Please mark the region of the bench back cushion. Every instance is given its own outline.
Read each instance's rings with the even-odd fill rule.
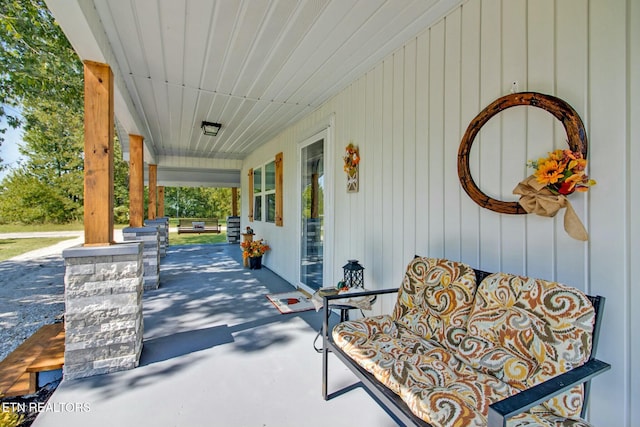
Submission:
[[[578,290],[558,283],[500,273],[489,275],[479,286],[473,309],[469,317],[467,335],[462,341],[458,350],[458,358],[480,371],[490,374],[519,389],[525,389],[585,363],[590,357],[592,334],[595,312],[588,298]],[[577,415],[582,405],[582,392],[580,387],[560,396],[546,404],[552,411],[563,416]]]
[[[398,324],[409,329],[414,333],[426,339],[432,339],[455,351],[459,343],[466,333],[465,326],[473,304],[473,299],[476,287],[474,270],[466,264],[443,259],[416,257],[408,266],[401,286],[399,290],[393,317]]]

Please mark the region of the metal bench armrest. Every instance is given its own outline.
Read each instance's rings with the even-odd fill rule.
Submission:
[[[331,312],[331,308],[335,308],[338,306],[334,305],[330,306],[329,302],[335,300],[355,298],[359,297],[374,296],[386,294],[397,293],[400,288],[390,288],[386,289],[376,290],[357,292],[331,295],[327,295],[323,296],[323,311],[324,315],[323,330],[323,336],[328,336],[328,320]]]
[[[349,298],[370,296],[394,293],[398,292],[399,288],[391,288],[389,289],[375,290],[344,294],[327,295],[323,296],[323,321],[322,334],[324,338],[328,337],[329,322],[329,318],[331,311],[329,305],[329,301]]]
[[[327,301],[332,300],[360,297],[378,295],[394,293],[398,292],[399,288],[391,288],[387,289],[375,290],[368,291],[356,292],[339,294],[331,295],[327,295],[323,296],[324,301],[324,305],[327,305]]]
[[[509,397],[490,405],[488,415],[488,427],[506,427],[507,419],[524,412],[533,407],[575,386],[589,381],[594,377],[612,368],[609,364],[596,359],[592,359],[585,363],[585,364]]]

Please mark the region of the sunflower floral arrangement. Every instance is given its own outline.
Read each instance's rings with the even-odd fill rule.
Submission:
[[[357,147],[355,147],[353,143],[349,143],[345,149],[345,156],[343,157],[344,163],[344,170],[348,175],[352,175],[356,172],[358,164],[359,164],[360,160],[359,152]]]
[[[244,241],[240,244],[243,250],[243,257],[244,259],[263,256],[262,255],[272,248],[262,239],[254,241]]]
[[[344,164],[343,168],[347,175],[347,192],[357,192],[359,187],[359,179],[358,166],[360,162],[360,157],[358,148],[352,143],[349,143],[345,148],[345,154],[343,158]]]
[[[585,171],[587,165],[587,161],[580,152],[559,149],[549,153],[548,157],[529,162],[526,164],[536,170],[533,174],[517,185],[512,193],[520,195],[519,203],[527,213],[534,213],[541,216],[552,217],[561,209],[566,208],[564,219],[564,229],[572,237],[578,240],[584,241],[588,240],[588,234],[577,214],[566,197],[575,191],[584,192],[597,183],[588,177]]]
[[[534,175],[538,183],[543,184],[554,194],[569,195],[575,191],[584,192],[588,191],[589,187],[595,185],[596,181],[589,179],[585,172],[587,164],[587,160],[583,158],[582,153],[572,151],[567,149],[563,150],[559,149],[549,153],[548,157],[540,159],[536,161],[529,161],[527,165],[535,169]]]

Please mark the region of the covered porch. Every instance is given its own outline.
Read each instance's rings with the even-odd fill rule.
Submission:
[[[251,228],[273,248],[264,264],[292,285],[300,284],[305,258],[300,248],[305,220],[302,189],[309,175],[323,172],[322,280],[317,283],[335,284],[342,264],[351,258],[363,261],[367,286],[377,290],[397,284],[408,261],[416,254],[459,260],[477,268],[556,280],[608,299],[598,356],[613,366],[611,372],[595,381],[587,419],[596,425],[632,426],[640,417],[638,372],[631,365],[640,353],[640,341],[632,332],[640,320],[637,304],[640,230],[637,221],[640,197],[632,165],[640,163],[638,81],[640,9],[635,1],[388,0],[372,1],[147,1],[45,0],[85,65],[86,155],[94,163],[84,170],[91,183],[90,200],[85,199],[85,249],[96,252],[113,246],[112,184],[110,174],[114,126],[131,167],[131,228],[144,225],[142,197],[145,181],[154,197],[163,186],[224,186],[241,188],[240,224]],[[60,402],[91,398],[91,417],[101,415],[105,422],[188,424],[196,413],[211,417],[206,424],[236,425],[393,424],[364,392],[356,391],[324,404],[315,388],[319,381],[319,360],[311,347],[317,313],[287,317],[274,313],[258,289],[276,282],[253,283],[251,274],[219,283],[238,262],[239,252],[228,260],[212,262],[212,254],[162,263],[162,287],[144,295],[145,348],[140,367],[123,373],[64,383],[53,398]],[[555,95],[569,103],[584,120],[589,139],[589,173],[599,184],[589,195],[571,196],[577,213],[584,221],[590,239],[578,242],[563,232],[562,216],[511,215],[486,209],[463,193],[458,170],[458,147],[467,126],[484,107],[509,92],[531,92]],[[471,171],[483,190],[496,199],[516,203],[513,188],[530,173],[526,162],[566,146],[566,132],[555,118],[529,107],[507,111],[485,128],[472,156]],[[360,148],[359,191],[346,191],[342,152],[352,143]],[[323,166],[312,169],[308,149],[321,144]],[[65,414],[65,425],[85,425],[83,414]],[[37,425],[57,424],[57,414],[43,414]],[[216,137],[203,131],[209,121],[222,124]],[[382,300],[373,313],[390,313],[393,304]],[[189,266],[195,270],[186,288],[174,287],[172,280],[187,281]],[[184,338],[184,350],[169,340]],[[163,214],[150,208],[149,219]],[[299,413],[296,420],[276,418]],[[381,421],[363,418],[380,414]]]
[[[283,315],[266,299],[266,294],[291,291],[293,286],[268,269],[250,270],[243,267],[241,251],[236,244],[172,246],[161,266],[162,287],[144,294],[144,345],[139,367],[131,370],[62,382],[49,401],[52,411],[41,411],[33,427],[66,426],[204,425],[281,426],[351,426],[356,419],[359,425],[378,426],[396,425],[392,418],[361,388],[357,387],[357,380],[342,364],[331,358],[329,387],[332,392],[356,384],[355,389],[327,402],[321,397],[321,355],[315,352],[312,344],[321,322],[321,314],[313,311]]]

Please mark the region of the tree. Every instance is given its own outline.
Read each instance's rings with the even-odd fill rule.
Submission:
[[[231,188],[208,188],[208,193],[212,209],[216,217],[221,219],[231,215],[232,207],[232,193]]]
[[[22,124],[24,145],[20,151],[27,160],[7,176],[0,186],[0,220],[7,222],[68,222],[82,219],[83,210],[83,124],[84,106],[83,65],[42,0],[2,0],[0,6],[0,104],[20,107],[22,117],[8,115],[6,109],[0,108],[0,117],[5,116],[9,125],[16,127]],[[128,217],[128,165],[122,161],[119,144],[116,140],[114,180],[116,221],[126,221]]]
[[[213,218],[224,219],[231,214],[232,198],[232,192],[230,188],[213,188],[191,187],[169,187],[165,189],[165,198],[166,214],[170,216],[185,218]]]
[[[82,65],[60,28],[42,0],[3,0],[0,4],[0,83],[0,105],[21,106],[31,100],[33,105],[39,100],[55,100],[75,111],[83,111],[83,86]],[[4,108],[0,107],[0,117],[5,116],[10,126],[17,127],[22,123],[19,117],[8,113]],[[5,129],[0,129],[3,134]]]
[[[123,160],[122,155],[121,145],[117,136],[114,145],[114,221],[119,224],[127,224],[129,221],[129,164]]]
[[[14,171],[5,179],[0,187],[2,194],[0,198],[0,215],[5,222],[36,223],[65,223],[79,214],[77,210],[82,208],[60,193],[52,191],[52,187],[44,183],[24,169],[20,168]]]

